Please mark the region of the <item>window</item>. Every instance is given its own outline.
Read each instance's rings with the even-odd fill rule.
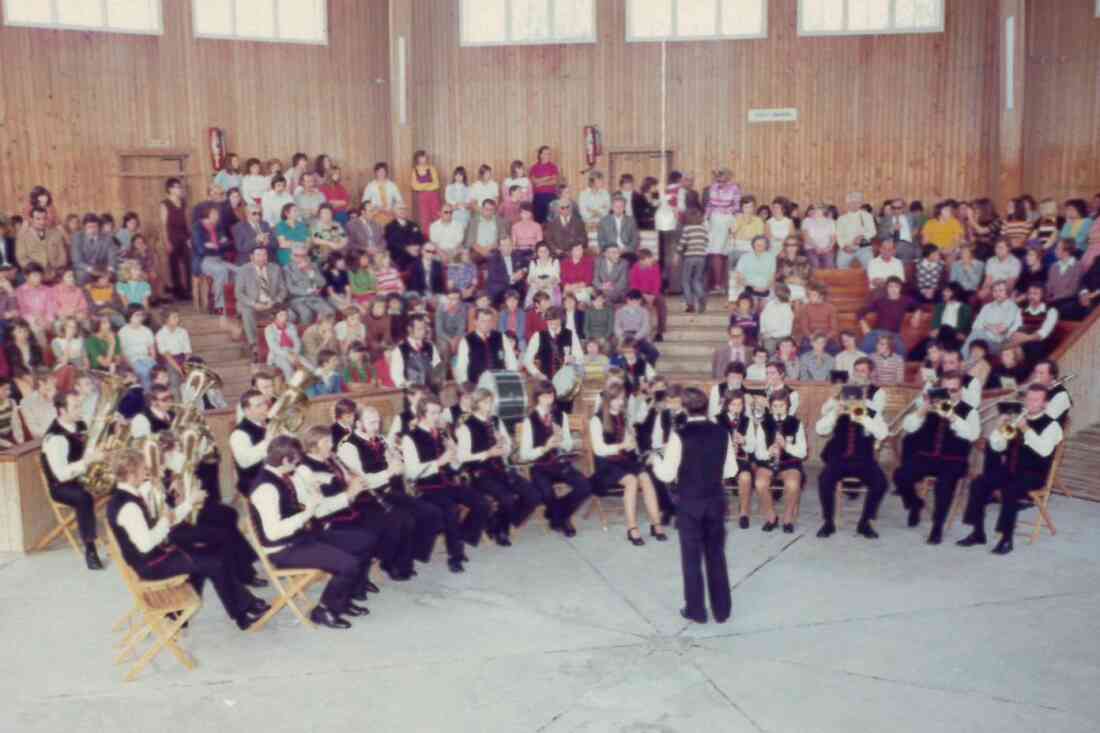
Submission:
[[[591,43],[596,42],[595,25],[596,0],[460,0],[460,46],[471,46]]]
[[[944,32],[944,0],[799,0],[798,19],[799,35],[848,35],[871,34],[925,33]]]
[[[626,40],[630,42],[727,39],[732,38],[767,38],[767,0],[628,0],[626,14]]]
[[[3,0],[4,23],[13,26],[27,26],[57,29],[86,30],[160,35],[162,31],[161,0]]]
[[[328,41],[326,0],[192,0],[193,8],[194,36],[202,38],[254,40],[254,41],[283,42],[326,45]]]

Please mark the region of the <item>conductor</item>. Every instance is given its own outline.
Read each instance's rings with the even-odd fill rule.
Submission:
[[[731,614],[731,594],[724,548],[726,503],[723,479],[737,474],[736,452],[732,449],[730,435],[726,429],[707,420],[708,397],[698,388],[687,388],[682,397],[688,416],[686,424],[669,437],[663,456],[651,458],[656,476],[664,482],[678,481],[679,495],[677,518],[681,548],[685,603],[680,616],[698,623],[707,623],[703,584],[703,563],[705,559],[710,606],[716,622],[725,623]]]

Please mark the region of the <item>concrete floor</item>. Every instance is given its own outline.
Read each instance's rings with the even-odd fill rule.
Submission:
[[[135,683],[125,684],[111,661],[111,625],[129,603],[113,567],[98,575],[81,570],[68,548],[28,557],[2,557],[0,571],[0,731],[36,732],[280,731],[551,731],[815,731],[1095,731],[1100,713],[1100,633],[1100,504],[1055,497],[1053,511],[1060,534],[1029,547],[1023,539],[1008,559],[953,546],[927,547],[918,531],[908,530],[896,496],[886,500],[877,543],[855,537],[852,509],[840,534],[825,542],[814,537],[819,519],[816,496],[807,496],[796,535],[732,529],[729,550],[735,614],[727,625],[687,626],[680,618],[679,556],[676,541],[636,548],[626,544],[621,517],[606,535],[595,521],[581,523],[579,536],[569,541],[531,526],[511,549],[484,546],[473,551],[466,575],[454,576],[441,564],[423,568],[412,583],[387,583],[371,603],[372,615],[349,631],[304,631],[285,613],[259,635],[238,633],[211,592],[185,640],[200,665],[189,674],[165,654]]]

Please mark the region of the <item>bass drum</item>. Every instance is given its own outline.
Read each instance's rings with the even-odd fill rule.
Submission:
[[[528,411],[528,397],[526,384],[524,378],[517,372],[506,370],[495,370],[483,372],[477,384],[478,388],[487,390],[494,395],[495,414],[504,422],[510,425],[525,418]]]
[[[583,367],[573,364],[566,364],[559,369],[551,381],[559,401],[572,402],[580,391],[583,384],[584,374]]]

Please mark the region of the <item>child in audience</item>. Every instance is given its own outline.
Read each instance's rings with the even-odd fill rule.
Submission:
[[[729,326],[740,326],[745,336],[746,343],[756,343],[759,335],[759,320],[755,311],[753,297],[747,294],[743,294],[735,301],[729,321]]]
[[[966,363],[966,370],[968,375],[979,381],[984,390],[992,371],[992,365],[989,359],[989,346],[986,341],[979,339],[972,342],[969,349],[969,357]]]
[[[348,351],[346,364],[343,374],[344,380],[350,390],[362,389],[375,383],[375,376],[369,358],[369,351],[363,342],[353,342]]]
[[[167,365],[172,389],[177,390],[184,380],[184,365],[187,359],[192,356],[192,346],[188,331],[182,327],[180,313],[174,310],[164,311],[164,324],[156,333],[155,339],[157,351]]]
[[[641,293],[645,304],[650,313],[651,322],[656,324],[653,338],[655,342],[662,342],[667,318],[667,306],[662,294],[662,282],[661,269],[652,250],[643,247],[638,253],[638,260],[631,268],[629,275],[629,287]]]
[[[384,388],[394,388],[395,386],[390,373],[389,366],[389,362],[392,351],[396,348],[392,342],[386,342],[378,349],[373,353],[372,367],[376,376],[377,386]]]
[[[609,343],[614,331],[614,319],[615,313],[614,308],[609,305],[605,294],[600,291],[596,291],[591,305],[585,313],[585,334],[588,339]]]
[[[103,316],[93,320],[93,332],[85,341],[90,369],[114,372],[121,361],[119,340],[109,317]]]
[[[25,437],[17,403],[12,397],[12,382],[6,378],[0,380],[0,449],[7,449],[23,443]]]
[[[335,315],[331,313],[325,313],[315,323],[307,327],[301,335],[302,347],[302,354],[309,363],[319,368],[321,355],[325,351],[332,351],[340,355],[340,344],[335,331]]]
[[[470,219],[470,207],[472,202],[471,191],[468,183],[466,170],[462,165],[453,170],[451,183],[447,187],[445,191],[445,201],[453,207],[453,219],[465,227]]]
[[[925,244],[922,249],[921,258],[916,266],[915,273],[917,285],[917,301],[923,303],[933,303],[939,300],[940,285],[945,267],[940,249],[933,244]]]
[[[709,244],[709,236],[707,228],[702,224],[702,215],[698,209],[693,208],[684,213],[685,222],[679,238],[678,251],[681,257],[681,284],[686,313],[704,312],[706,305],[706,255]]]
[[[518,187],[520,194],[520,200],[530,202],[533,197],[532,186],[530,180],[527,176],[525,164],[519,160],[513,160],[510,166],[510,175],[504,179],[503,184],[504,190],[509,191],[514,187]]]
[[[349,290],[350,280],[346,256],[341,252],[333,252],[328,256],[323,273],[326,281],[327,299],[330,305],[339,310],[344,310],[352,305],[351,295]]]
[[[514,289],[508,289],[504,295],[504,302],[500,312],[498,330],[506,334],[513,333],[517,343],[517,354],[522,354],[526,348],[527,338],[526,311],[520,307],[520,293]]]
[[[370,304],[364,323],[367,335],[365,341],[369,349],[391,339],[391,318],[387,310],[387,302],[381,298],[375,298]]]
[[[354,344],[366,342],[367,336],[367,329],[363,322],[362,313],[358,307],[351,305],[343,310],[344,319],[336,324],[335,332],[339,345],[339,353],[346,356]]]
[[[27,322],[39,345],[44,348],[47,343],[46,335],[54,320],[56,310],[53,289],[43,284],[43,269],[37,262],[32,262],[24,269],[26,282],[15,290],[20,317]]]
[[[339,369],[340,355],[332,350],[324,349],[317,356],[318,367],[314,373],[316,381],[306,390],[310,397],[341,394],[347,391],[346,383]]]
[[[755,382],[762,382],[766,381],[767,377],[768,351],[760,345],[753,349],[752,362],[746,369],[745,380]]]
[[[760,342],[770,353],[775,351],[780,340],[789,338],[793,332],[794,312],[790,302],[790,294],[786,284],[778,283],[774,288],[774,296],[765,305],[760,315],[759,328]]]
[[[117,329],[125,325],[126,321],[123,315],[124,309],[123,303],[111,281],[111,273],[107,271],[98,271],[93,273],[91,278],[84,288],[91,306],[91,317],[109,318],[112,326]]]
[[[866,357],[866,354],[859,349],[856,336],[852,331],[846,330],[841,332],[840,336],[841,346],[841,351],[836,355],[835,364],[836,369],[846,371],[851,375],[853,370],[854,364],[859,359]]]
[[[463,302],[473,302],[478,288],[478,274],[477,267],[473,263],[468,249],[460,247],[453,254],[452,262],[447,265],[446,283],[448,288],[459,289]]]
[[[602,380],[606,370],[610,365],[610,360],[607,354],[608,348],[606,341],[599,339],[590,338],[584,342],[585,355],[584,366],[586,380]]]
[[[791,374],[793,378],[801,373],[801,363],[796,344],[793,338],[788,337],[779,340],[775,356],[775,361],[779,361],[784,365],[787,374]]]
[[[143,234],[137,233],[132,238],[127,258],[137,263],[149,284],[153,301],[157,300],[162,294],[162,284],[157,273],[157,261],[156,256]]]
[[[905,364],[900,355],[894,353],[894,339],[886,334],[878,338],[875,353],[871,358],[874,368],[874,383],[879,386],[884,386],[900,384],[904,380]]]
[[[150,306],[151,294],[151,287],[144,278],[144,274],[138,264],[131,260],[126,260],[119,268],[119,281],[116,288],[122,302],[123,308],[128,310],[132,306],[140,307],[148,310]]]
[[[387,297],[392,294],[402,295],[405,291],[405,285],[398,270],[392,265],[389,253],[381,250],[375,257],[375,265],[374,272],[378,296]]]
[[[356,266],[349,275],[348,290],[353,303],[363,307],[368,307],[377,293],[377,285],[376,278],[371,266],[371,257],[368,253],[364,252],[358,255]]]

